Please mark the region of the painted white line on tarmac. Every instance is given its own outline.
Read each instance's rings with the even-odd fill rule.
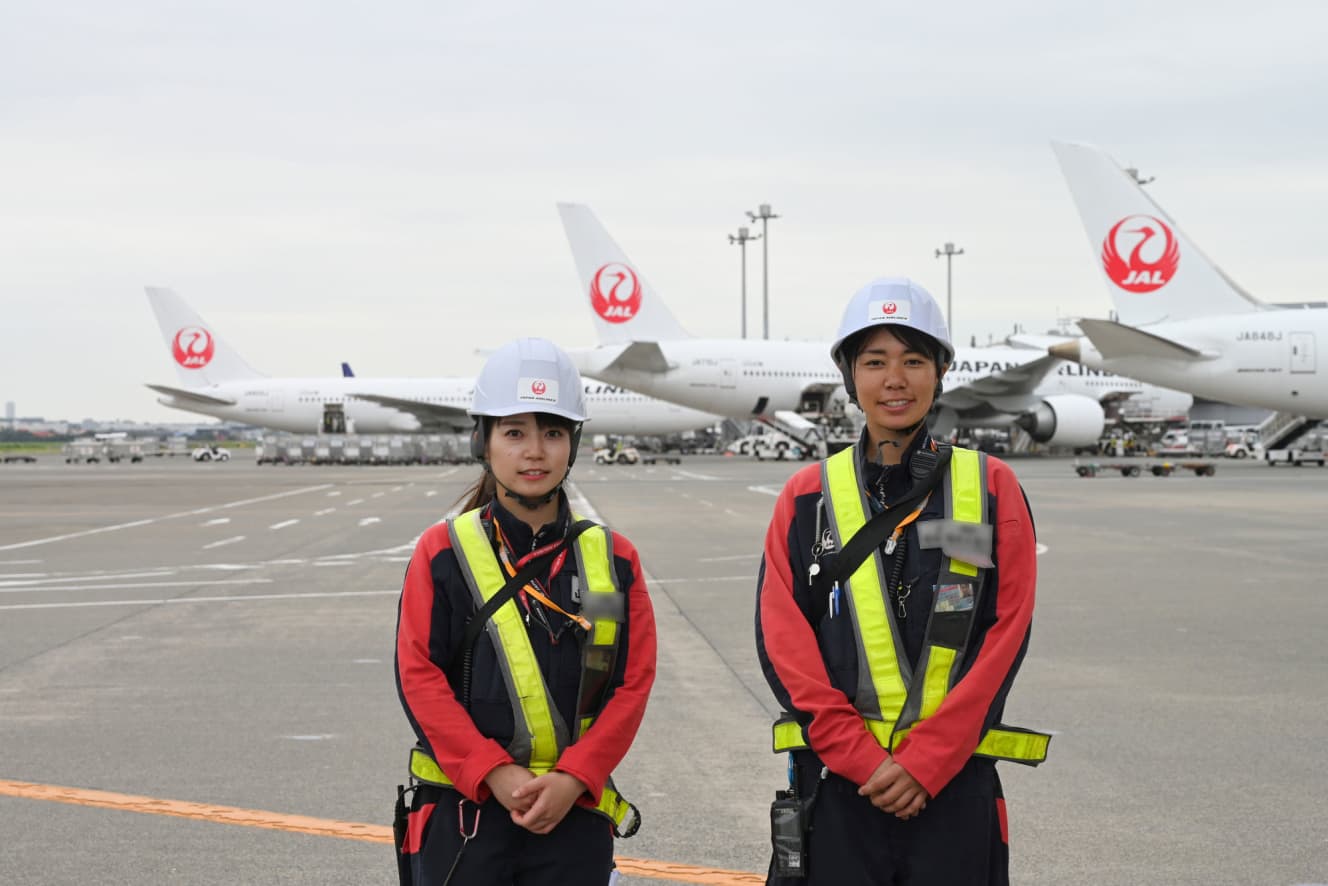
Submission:
[[[1049,550],[1046,544],[1038,543],[1036,546],[1036,554],[1040,556],[1045,553]]]
[[[688,478],[700,480],[711,481],[722,479],[716,476],[683,470],[675,468],[674,473]]]
[[[346,503],[346,506],[353,506],[364,502],[366,499],[361,498],[359,499],[352,500]]]
[[[569,503],[574,511],[595,522],[603,524],[603,520],[597,511],[585,496],[578,486],[568,480],[564,485],[568,495]]]
[[[458,467],[453,467],[449,469],[438,474],[437,477],[442,478],[446,478],[456,473],[461,469]]]
[[[25,580],[0,581],[0,589],[23,587],[35,588],[41,585],[66,583],[84,581],[95,581],[104,580],[109,577],[124,578],[168,577],[176,574],[178,570],[162,568],[145,571],[119,573],[109,576],[105,574],[92,574],[80,578],[67,576],[51,578],[41,578]]]
[[[782,489],[778,487],[767,485],[759,485],[757,486],[747,486],[748,491],[778,497]]]
[[[289,519],[269,526],[269,530],[276,530],[297,524],[301,521],[298,519]]]
[[[41,559],[18,559],[16,560],[0,560],[0,565],[22,565],[39,564],[45,561]]]
[[[400,589],[386,590],[245,595],[126,600],[29,604],[0,605],[0,611],[32,609],[49,609],[82,608],[113,606],[205,603],[263,601],[317,598],[323,599],[351,597],[378,596],[399,596]]]
[[[316,568],[339,567],[354,565],[352,561],[346,560],[339,560],[337,561],[324,561],[316,562],[313,564]]]
[[[335,512],[336,508],[326,508],[315,512],[313,516],[322,516],[331,513]]]
[[[342,494],[340,491],[333,491],[327,493],[327,497],[336,497]]]
[[[157,517],[40,539],[0,546],[0,551],[17,549],[130,528],[161,522],[181,517],[198,515],[225,509],[307,493],[328,488],[330,484],[321,484],[314,486],[202,508],[169,514],[161,517]]]
[[[236,543],[244,540],[246,536],[237,536],[220,540],[203,546],[204,550],[216,548]]]
[[[230,518],[226,517],[222,517],[207,521],[201,524],[204,526],[212,526],[225,524],[230,522]]]
[[[19,588],[2,590],[0,593],[32,593],[61,592],[91,590],[111,590],[209,586],[224,585],[246,585],[272,583],[272,579],[262,578],[249,579],[220,580],[210,581],[179,581],[169,582],[123,583],[92,585],[48,586],[37,588]]]
[[[10,573],[6,574],[0,574],[0,580],[29,579],[34,579],[43,578],[52,574],[50,573]]]
[[[438,490],[430,490],[426,492],[426,497],[432,497],[438,494]]]
[[[377,498],[381,497],[385,495],[385,492],[380,491],[371,495],[371,498]]]
[[[358,526],[363,527],[382,522],[380,517],[367,517],[358,521]]]

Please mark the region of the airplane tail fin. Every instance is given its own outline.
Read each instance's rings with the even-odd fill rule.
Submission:
[[[559,203],[558,208],[585,294],[588,299],[600,344],[618,344],[636,341],[665,341],[689,338],[687,333],[587,206],[580,204]]]
[[[1104,275],[1121,324],[1137,326],[1223,314],[1246,313],[1262,310],[1264,306],[1240,287],[1196,247],[1144,190],[1133,176],[1118,166],[1107,154],[1093,146],[1051,142]]]
[[[180,381],[187,387],[193,388],[209,386],[228,381],[263,377],[226,344],[203,319],[192,310],[179,295],[168,288],[146,287],[147,296],[155,314],[168,351],[171,355]]]

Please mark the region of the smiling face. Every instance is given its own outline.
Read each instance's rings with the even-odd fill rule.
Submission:
[[[493,419],[486,447],[488,461],[496,479],[513,492],[533,499],[547,494],[562,481],[567,472],[571,451],[571,435],[566,423],[530,413]],[[553,503],[555,514],[557,504]]]
[[[937,383],[942,373],[931,354],[907,344],[894,334],[887,325],[870,332],[853,361],[853,377],[858,402],[866,416],[871,437],[878,442],[887,436],[892,438],[923,421],[933,405]]]

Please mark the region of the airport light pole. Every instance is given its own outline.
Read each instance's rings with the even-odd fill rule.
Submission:
[[[952,310],[952,261],[953,257],[964,254],[963,248],[956,249],[954,243],[946,242],[943,249],[934,250],[937,258],[945,256],[947,263],[947,314],[946,318],[952,340],[956,334]]]
[[[747,282],[745,252],[746,242],[762,239],[762,235],[759,234],[752,236],[748,227],[740,226],[736,235],[727,235],[730,245],[736,244],[740,246],[741,262],[741,336],[744,340],[747,336]]]
[[[756,212],[748,211],[747,216],[754,222],[758,220],[762,220],[763,278],[763,338],[769,339],[768,278],[768,221],[780,217],[772,212],[770,204],[760,204]]]

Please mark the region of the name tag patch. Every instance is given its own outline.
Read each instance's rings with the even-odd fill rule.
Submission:
[[[993,539],[992,526],[985,524],[960,522],[952,520],[931,520],[917,523],[919,546],[925,549],[940,548],[948,557],[983,568],[992,568],[994,564],[991,558]]]

